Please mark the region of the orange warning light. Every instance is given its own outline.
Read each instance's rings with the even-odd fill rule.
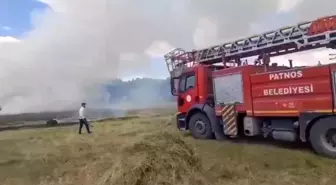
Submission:
[[[312,22],[308,31],[308,35],[314,35],[322,33],[329,31],[336,30],[336,16],[328,16],[330,17],[325,17],[317,19],[316,21]]]

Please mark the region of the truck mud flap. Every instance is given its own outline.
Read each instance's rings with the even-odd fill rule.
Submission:
[[[225,105],[222,110],[221,112],[222,116],[224,134],[230,136],[237,136],[238,132],[237,121],[237,114],[235,109],[235,105],[233,104],[229,104],[231,105]]]

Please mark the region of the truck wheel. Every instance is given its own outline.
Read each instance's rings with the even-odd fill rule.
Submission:
[[[336,121],[334,117],[329,117],[318,120],[315,124],[314,124],[310,130],[310,137],[309,135],[310,142],[312,146],[315,151],[316,152],[321,155],[332,158],[336,158],[336,126],[335,121]]]
[[[210,121],[209,120],[204,114],[200,113],[197,113],[193,115],[189,121],[189,127],[191,131],[193,137],[199,139],[211,139],[213,138],[213,134]]]

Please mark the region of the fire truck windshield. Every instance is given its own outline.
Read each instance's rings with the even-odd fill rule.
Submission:
[[[241,74],[233,74],[231,75],[216,77],[213,80],[214,87],[215,103],[218,104],[241,103],[243,103],[243,93],[242,82],[242,78]]]

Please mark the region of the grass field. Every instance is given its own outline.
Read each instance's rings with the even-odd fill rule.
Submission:
[[[269,145],[243,144],[236,144],[229,142],[220,142],[213,140],[195,140],[187,133],[181,133],[177,131],[170,115],[152,117],[146,116],[138,118],[113,120],[95,123],[92,135],[83,134],[77,135],[77,126],[49,128],[30,130],[8,131],[0,133],[0,184],[5,185],[116,185],[147,185],[221,185],[288,185],[331,185],[336,183],[336,161],[320,157],[308,151],[292,150]]]

